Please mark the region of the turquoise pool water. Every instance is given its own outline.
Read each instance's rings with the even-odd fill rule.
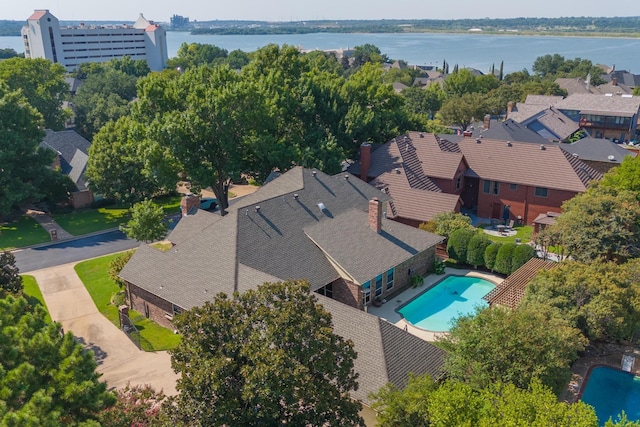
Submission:
[[[582,395],[581,400],[595,408],[600,425],[604,425],[611,416],[615,422],[619,413],[624,410],[629,420],[640,420],[640,377],[615,369],[607,367],[597,367],[592,369]]]
[[[444,332],[449,330],[453,319],[462,315],[473,313],[478,306],[485,307],[489,304],[481,298],[494,289],[496,285],[489,281],[477,277],[461,276],[448,276],[398,310],[398,311],[408,322],[417,327],[434,332]]]

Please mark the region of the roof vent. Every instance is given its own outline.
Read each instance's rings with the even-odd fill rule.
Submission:
[[[255,211],[258,212],[260,212],[260,206],[258,205],[255,206]]]
[[[509,141],[507,141],[506,144],[509,148],[510,147],[512,146],[512,143]]]
[[[321,202],[317,204],[318,208],[322,211],[324,211],[326,209],[326,205],[325,207],[324,203]]]
[[[349,175],[347,174],[344,175],[345,180],[348,180],[349,179]]]
[[[312,175],[315,177],[317,175],[317,171],[316,170],[312,170]]]
[[[397,167],[394,169],[397,174],[401,173],[401,171],[399,167]]]
[[[476,143],[481,143],[481,139],[480,138],[476,138]]]
[[[608,160],[613,161],[615,160],[615,156],[613,155],[609,155],[608,158]]]
[[[419,137],[422,138],[424,138],[424,134],[423,133],[419,133]]]
[[[576,158],[579,158],[579,155],[577,153],[573,153],[572,156]]]
[[[546,150],[546,148],[544,144],[541,144],[540,146],[540,150]]]
[[[297,200],[299,196],[298,193],[294,193],[293,197]]]

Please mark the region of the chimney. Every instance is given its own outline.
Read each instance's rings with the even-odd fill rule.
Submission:
[[[513,101],[509,101],[507,104],[506,116],[505,119],[508,119],[513,109],[514,103]]]
[[[463,137],[472,137],[472,132],[467,130],[466,129],[463,133]]]
[[[368,217],[370,226],[376,233],[380,233],[382,225],[382,207],[381,203],[377,197],[375,197],[369,201],[369,212]]]
[[[361,168],[360,177],[362,181],[368,182],[368,174],[371,162],[371,143],[366,142],[360,145],[360,158]]]
[[[184,195],[180,204],[182,216],[187,216],[187,215],[195,213],[195,210],[199,209],[200,205],[200,201],[199,197],[191,193]]]
[[[612,77],[612,86],[616,86],[618,85],[617,78],[618,77]]]
[[[488,129],[490,128],[491,116],[488,114],[487,113],[484,117],[484,129]]]

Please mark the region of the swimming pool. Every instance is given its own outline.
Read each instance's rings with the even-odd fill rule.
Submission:
[[[592,369],[585,385],[583,389],[582,396],[580,400],[594,407],[596,411],[600,425],[604,425],[611,416],[615,422],[619,413],[624,410],[629,420],[640,420],[640,377],[612,368],[603,366],[599,366]]]
[[[398,312],[411,324],[422,329],[435,332],[445,332],[449,330],[451,325],[451,320],[462,315],[473,313],[478,306],[485,307],[489,304],[481,298],[487,294],[497,286],[489,281],[477,277],[465,276],[457,276],[449,275],[399,309]]]

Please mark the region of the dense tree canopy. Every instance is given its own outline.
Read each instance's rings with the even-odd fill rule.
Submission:
[[[5,292],[16,294],[19,294],[23,288],[22,278],[19,274],[19,270],[16,265],[13,253],[6,251],[2,251],[0,254],[0,298],[3,298]]]
[[[373,406],[378,412],[379,427],[435,427],[468,426],[488,427],[492,426],[537,427],[559,426],[568,427],[598,427],[598,421],[593,407],[581,402],[570,404],[559,402],[551,390],[534,379],[526,389],[503,383],[493,383],[482,389],[476,389],[465,383],[450,380],[438,385],[427,376],[410,378],[407,387],[402,391],[389,384],[375,395]]]
[[[149,198],[134,205],[131,211],[131,219],[125,225],[121,225],[120,228],[128,237],[146,243],[161,239],[166,235],[168,228],[167,224],[163,222],[164,216],[164,211],[162,207],[155,204]]]
[[[191,425],[236,425],[241,426],[282,425],[318,425],[351,426],[362,422],[358,414],[360,404],[350,399],[349,392],[357,387],[356,376],[353,370],[353,361],[356,356],[352,344],[333,333],[330,316],[316,300],[306,283],[286,282],[263,285],[231,298],[223,294],[217,295],[214,300],[175,317],[175,325],[183,337],[181,346],[171,351],[173,369],[181,374],[177,387],[180,392],[173,407],[177,418]]]
[[[559,317],[554,310],[537,307],[532,308],[520,308],[513,310],[498,308],[479,309],[475,314],[458,318],[448,336],[441,338],[440,344],[448,353],[445,365],[450,377],[467,383],[474,387],[483,388],[495,382],[512,383],[521,388],[526,388],[533,378],[537,378],[544,384],[557,392],[566,385],[571,375],[570,366],[584,348],[587,342],[583,335],[566,320]]]
[[[540,272],[529,285],[522,304],[531,307],[548,306],[560,311],[562,317],[581,330],[585,336],[591,340],[618,340],[629,339],[637,329],[640,319],[640,260],[635,259],[621,265],[609,262],[592,262],[588,264],[566,261],[553,270]]]
[[[9,213],[15,205],[31,198],[39,198],[41,194],[42,180],[48,176],[47,167],[51,165],[55,154],[51,151],[38,148],[44,134],[40,127],[42,123],[42,115],[33,108],[19,91],[13,91],[5,84],[0,81],[0,215]]]
[[[11,90],[20,90],[30,105],[38,111],[44,119],[44,127],[56,130],[62,129],[65,121],[70,116],[61,106],[69,90],[69,86],[64,80],[66,71],[62,65],[53,63],[45,59],[27,59],[18,57],[0,61],[0,82],[5,82]]]
[[[30,307],[25,299],[10,296],[0,299],[0,402],[0,424],[5,425],[25,426],[96,425],[89,422],[96,419],[98,412],[114,403],[115,397],[106,390],[106,384],[99,381],[99,374],[95,373],[96,363],[92,353],[87,351],[76,341],[71,333],[62,335],[58,324],[47,323],[44,310],[40,306]]]

